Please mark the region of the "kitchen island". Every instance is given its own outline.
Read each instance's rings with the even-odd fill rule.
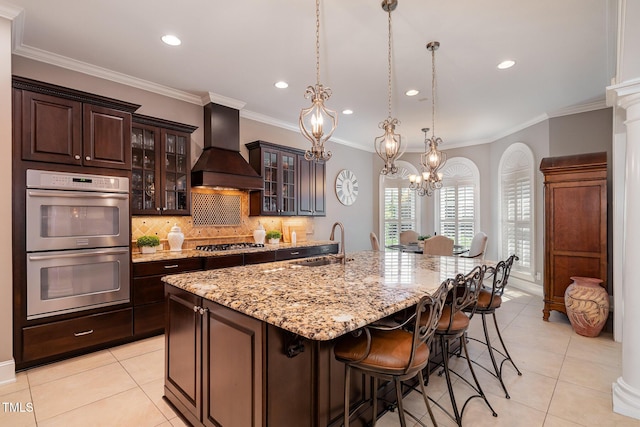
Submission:
[[[333,340],[379,319],[412,306],[424,295],[432,292],[446,279],[469,271],[483,261],[453,257],[434,257],[398,252],[363,251],[349,255],[345,265],[336,262],[324,265],[322,260],[335,261],[330,257],[270,263],[175,275],[164,277],[167,309],[165,385],[165,397],[194,425],[249,426],[339,426],[343,407],[344,366],[333,358]],[[366,403],[370,391],[363,377],[352,378],[351,402],[353,406],[362,405],[353,425],[363,425],[370,416]]]

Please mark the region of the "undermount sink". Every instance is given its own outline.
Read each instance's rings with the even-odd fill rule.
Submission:
[[[330,256],[325,257],[317,258],[307,258],[296,261],[295,260],[292,264],[300,266],[312,267],[340,263],[341,259],[336,257]],[[348,257],[346,261],[351,261],[354,259]]]

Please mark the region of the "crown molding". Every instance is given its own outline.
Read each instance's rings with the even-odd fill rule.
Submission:
[[[201,97],[201,102],[203,106],[209,103],[213,103],[225,106],[239,110],[242,110],[246,104],[245,102],[211,92],[208,92],[207,94]]]
[[[570,107],[560,109],[548,114],[549,118],[561,117],[563,116],[582,113],[592,111],[594,111],[607,108],[607,104],[605,98],[599,99],[592,102]]]
[[[5,18],[9,20],[13,20],[20,15],[23,11],[23,9],[15,5],[1,1],[0,2],[0,17]]]
[[[25,45],[22,45],[14,47],[14,54],[74,71],[100,78],[133,87],[190,103],[198,105],[202,105],[201,97],[196,95],[151,82],[107,69],[42,50]]]

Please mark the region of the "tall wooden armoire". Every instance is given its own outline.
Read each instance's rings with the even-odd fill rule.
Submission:
[[[603,286],[607,286],[607,154],[603,152],[568,156],[544,158],[539,167],[544,176],[545,220],[544,299],[543,319],[548,320],[551,309],[566,313],[564,301],[565,290],[572,283],[571,276],[595,277],[603,280]]]

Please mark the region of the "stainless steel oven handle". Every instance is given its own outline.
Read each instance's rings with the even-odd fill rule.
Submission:
[[[128,200],[128,194],[108,193],[107,194],[103,193],[90,194],[86,193],[78,194],[70,192],[63,192],[65,193],[48,191],[28,190],[28,196],[41,197],[61,197],[68,198],[91,199],[91,198],[98,199],[117,199]]]
[[[89,257],[101,255],[122,254],[128,253],[128,250],[118,250],[114,251],[93,251],[89,253],[77,253],[69,254],[47,255],[29,255],[29,260],[34,261],[54,259],[66,258]]]

